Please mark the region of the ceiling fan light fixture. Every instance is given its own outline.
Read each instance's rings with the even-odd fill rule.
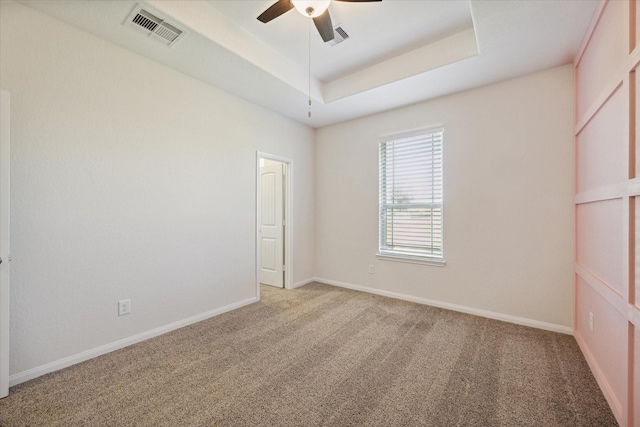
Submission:
[[[315,18],[323,14],[328,8],[332,0],[291,0],[291,2],[299,13],[306,17]]]

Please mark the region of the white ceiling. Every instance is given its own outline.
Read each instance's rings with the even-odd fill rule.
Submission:
[[[416,48],[473,26],[469,0],[429,1],[411,1],[385,0],[381,2],[364,3],[333,2],[329,10],[334,27],[338,25],[346,29],[350,37],[346,43],[332,47],[323,43],[312,23],[311,32],[313,40],[313,76],[322,81],[327,81]],[[208,0],[209,4],[220,13],[278,50],[294,62],[305,65],[308,60],[308,45],[309,21],[294,9],[265,25],[255,18],[276,0],[254,1],[220,0]]]
[[[202,81],[313,127],[319,127],[477,87],[571,62],[576,53],[597,6],[597,0],[388,0],[368,3],[333,2],[329,8],[334,26],[340,25],[351,35],[348,40],[335,46],[323,42],[311,24],[311,83],[309,79],[309,21],[294,9],[266,24],[255,19],[276,0],[150,0],[140,3],[150,11],[186,30],[188,34],[173,47],[167,47],[122,24],[139,2],[128,0],[22,0],[25,4]],[[309,86],[313,97],[312,118],[307,118]]]

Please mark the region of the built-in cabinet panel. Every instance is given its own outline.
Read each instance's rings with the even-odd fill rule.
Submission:
[[[621,86],[602,107],[597,115],[590,120],[578,135],[576,156],[577,192],[581,193],[592,189],[617,183],[626,178],[626,163],[628,159],[628,135],[626,128],[628,118],[624,113],[627,109],[628,97]]]
[[[628,54],[627,45],[628,35],[626,17],[628,16],[629,2],[624,0],[616,0],[607,2],[605,10],[577,67],[577,79],[576,84],[579,95],[577,101],[577,117],[582,117],[597,99],[609,83],[613,80],[614,76],[626,63]]]
[[[622,198],[577,205],[576,222],[578,238],[577,243],[577,262],[621,295],[624,293],[623,284],[622,258],[623,254],[623,228],[620,219],[623,212],[623,205]]]
[[[576,254],[576,270],[574,324],[576,338],[620,425],[625,426],[640,426],[640,335],[640,303],[640,183],[636,177],[640,169],[640,143],[636,127],[640,121],[638,105],[639,94],[635,74],[638,51],[633,47],[637,44],[638,0],[602,0],[575,63],[576,107],[575,136],[576,160]]]

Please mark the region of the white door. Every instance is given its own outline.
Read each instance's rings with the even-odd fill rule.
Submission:
[[[260,283],[283,288],[284,282],[283,276],[284,248],[283,207],[283,172],[284,164],[278,162],[265,160],[264,167],[261,163],[260,172],[260,205],[259,209],[260,257]]]
[[[0,266],[0,398],[8,396],[9,387],[9,269],[9,171],[10,161],[9,157],[10,149],[9,139],[10,135],[9,122],[9,93],[5,91],[0,91],[0,257],[1,261]]]

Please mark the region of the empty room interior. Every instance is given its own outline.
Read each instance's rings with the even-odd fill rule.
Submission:
[[[233,0],[0,0],[0,396],[0,425],[209,425],[640,426],[640,252],[640,177],[639,120],[640,0],[335,0],[329,1]]]

